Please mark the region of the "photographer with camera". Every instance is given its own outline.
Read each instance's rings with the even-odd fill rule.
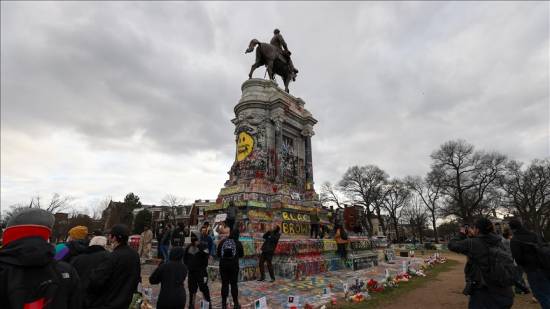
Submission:
[[[483,308],[512,308],[514,295],[512,289],[515,280],[514,276],[515,268],[513,260],[506,250],[499,236],[494,233],[494,227],[491,221],[485,218],[481,218],[475,221],[473,229],[466,225],[461,228],[458,237],[450,241],[448,245],[449,250],[466,255],[468,258],[465,268],[466,286],[463,293],[469,296],[469,303],[468,307],[472,309]]]

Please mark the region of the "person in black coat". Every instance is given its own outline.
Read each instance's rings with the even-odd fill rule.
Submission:
[[[107,239],[103,236],[95,236],[90,241],[89,246],[85,252],[73,258],[71,264],[75,269],[79,275],[82,284],[80,285],[83,297],[83,308],[88,308],[94,299],[99,296],[88,290],[90,279],[90,274],[93,269],[107,262],[110,253],[105,248],[107,244]]]
[[[185,249],[184,258],[184,263],[187,267],[189,271],[188,281],[189,297],[189,309],[195,308],[195,294],[199,288],[202,293],[204,299],[210,303],[208,307],[212,308],[210,295],[208,285],[208,276],[207,271],[209,256],[208,246],[200,242],[199,243],[199,238],[195,233],[191,233],[191,244]]]
[[[3,235],[3,246],[0,250],[0,308],[5,309],[38,308],[41,304],[44,308],[67,309],[81,309],[81,292],[79,286],[79,278],[77,273],[71,265],[64,262],[54,260],[54,247],[48,242],[55,219],[51,213],[42,209],[32,208],[26,208],[15,213],[9,221]]]
[[[179,223],[175,229],[173,231],[170,238],[170,242],[172,247],[184,247],[186,234],[185,229],[182,223]]]
[[[543,267],[538,259],[535,245],[539,240],[535,234],[526,230],[518,219],[513,219],[508,223],[513,233],[513,237],[510,242],[512,254],[517,264],[525,271],[529,285],[533,294],[543,309],[550,308],[550,276],[544,272]]]
[[[271,278],[271,282],[275,282],[275,277],[272,264],[272,261],[275,249],[278,243],[280,236],[281,236],[280,231],[280,226],[276,225],[271,231],[266,232],[263,236],[264,242],[261,248],[262,253],[261,254],[259,262],[260,275],[262,276],[257,281],[265,281],[265,276],[264,263],[268,262],[267,263],[268,270]]]
[[[152,284],[161,284],[161,288],[157,304],[157,309],[182,309],[185,307],[186,299],[184,284],[188,271],[186,266],[182,261],[184,254],[183,248],[179,247],[174,247],[169,254],[169,261],[158,266],[149,278],[149,282]]]
[[[129,234],[129,229],[124,225],[120,224],[112,227],[109,238],[114,247],[113,252],[109,255],[107,260],[90,272],[89,291],[97,296],[92,302],[89,307],[95,309],[128,309],[141,278],[141,270],[140,259],[137,251],[127,245]]]
[[[484,284],[481,270],[488,268],[489,262],[489,247],[498,246],[505,250],[504,246],[501,241],[501,237],[494,233],[494,227],[491,221],[485,218],[480,218],[475,223],[475,227],[472,231],[468,231],[464,228],[461,229],[458,237],[450,241],[448,245],[449,250],[466,255],[468,259],[464,270],[466,278],[466,287],[463,293],[469,296],[469,308],[473,309],[482,308],[498,308],[500,309],[511,308],[514,296],[511,285],[506,287],[493,286]],[[471,237],[467,238],[469,232]]]
[[[227,309],[227,299],[229,292],[229,285],[231,285],[231,292],[235,309],[240,309],[238,297],[239,258],[244,257],[244,250],[242,244],[239,240],[239,229],[233,229],[228,238],[223,239],[219,244],[217,250],[217,255],[220,259],[220,264],[219,264],[222,283],[221,291],[222,297],[222,309]]]

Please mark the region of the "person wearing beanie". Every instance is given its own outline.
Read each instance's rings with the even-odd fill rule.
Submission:
[[[71,264],[77,272],[81,280],[81,292],[83,296],[83,308],[89,308],[94,299],[99,296],[92,292],[88,288],[90,284],[90,274],[93,269],[107,262],[110,253],[106,250],[107,240],[105,236],[95,236],[89,241],[89,246],[85,252],[73,258]]]
[[[129,236],[129,231],[128,227],[122,224],[117,224],[112,227],[108,235],[108,239],[114,248],[105,261],[90,271],[88,292],[96,296],[87,304],[87,308],[100,309],[127,309],[131,303],[133,295],[141,279],[141,267],[138,253],[127,244]]]
[[[69,263],[77,256],[86,252],[88,247],[88,228],[85,226],[75,226],[69,230],[68,234],[69,234],[68,240],[65,245],[66,245],[68,249],[68,253],[63,256],[62,260]]]
[[[184,255],[184,263],[187,267],[189,271],[188,281],[189,297],[189,308],[191,309],[195,308],[195,295],[199,289],[203,295],[204,300],[209,301],[209,308],[212,308],[208,284],[208,276],[207,271],[209,256],[208,246],[199,241],[199,236],[194,233],[191,233],[191,243],[186,247]]]
[[[152,284],[161,284],[161,287],[157,304],[157,309],[181,309],[185,307],[186,299],[185,289],[184,285],[188,270],[183,261],[184,249],[180,247],[174,247],[169,253],[168,262],[160,264],[154,271],[149,278],[149,282]]]
[[[472,309],[481,308],[512,308],[514,296],[512,289],[512,284],[507,283],[503,286],[492,283],[487,275],[486,270],[491,268],[491,250],[494,252],[501,252],[503,257],[507,257],[507,261],[513,268],[513,259],[506,253],[506,249],[502,243],[501,237],[494,233],[494,225],[488,218],[481,218],[475,221],[473,230],[469,230],[465,227],[462,227],[458,236],[449,242],[448,247],[451,251],[466,255],[468,258],[465,268],[466,286],[462,294],[469,295],[469,303],[468,308]]]
[[[544,272],[541,262],[538,258],[535,244],[539,242],[537,235],[527,230],[519,219],[515,218],[509,221],[509,226],[513,233],[513,237],[510,242],[511,251],[516,262],[523,270],[526,273],[528,282],[533,294],[543,309],[550,309],[550,274]],[[544,241],[541,237],[540,242]]]
[[[54,259],[55,249],[49,242],[50,237],[55,220],[54,215],[45,210],[36,208],[25,208],[15,212],[9,221],[3,235],[3,246],[0,250],[0,308],[5,309],[38,308],[49,308],[64,309],[81,308],[81,293],[79,288],[80,280],[78,274],[71,265]]]

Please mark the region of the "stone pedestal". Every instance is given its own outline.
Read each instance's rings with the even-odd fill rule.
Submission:
[[[242,84],[242,96],[234,108],[235,118],[231,120],[235,127],[235,139],[236,147],[235,160],[229,172],[229,178],[220,192],[215,206],[208,209],[211,215],[223,212],[231,201],[239,208],[237,222],[243,235],[259,234],[266,230],[266,224],[275,223],[280,224],[284,237],[301,236],[309,236],[310,222],[310,215],[314,209],[321,207],[314,187],[312,161],[312,146],[313,126],[318,122],[305,107],[304,101],[285,92],[270,80],[258,79],[249,79]],[[325,211],[321,211],[320,216],[323,223],[328,223]]]

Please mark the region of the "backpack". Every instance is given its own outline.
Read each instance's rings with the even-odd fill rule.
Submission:
[[[224,258],[234,258],[236,255],[236,244],[234,240],[229,238],[227,238],[223,243],[221,249],[221,257]]]
[[[496,246],[487,246],[488,252],[488,264],[484,266],[480,265],[481,271],[481,276],[482,284],[486,286],[503,287],[508,287],[514,285],[517,270],[513,259],[501,244]]]
[[[343,227],[340,231],[340,235],[342,240],[348,240],[348,235],[345,229]]]
[[[16,307],[21,304],[23,309],[39,309],[52,308],[52,303],[56,297],[61,284],[61,274],[56,268],[55,262],[46,266],[42,271],[38,277],[39,281],[31,280],[29,282],[29,277],[36,277],[35,269],[13,268],[9,271],[6,280],[13,289],[8,289],[8,298],[12,300],[11,306]],[[35,284],[39,284],[37,287]]]

